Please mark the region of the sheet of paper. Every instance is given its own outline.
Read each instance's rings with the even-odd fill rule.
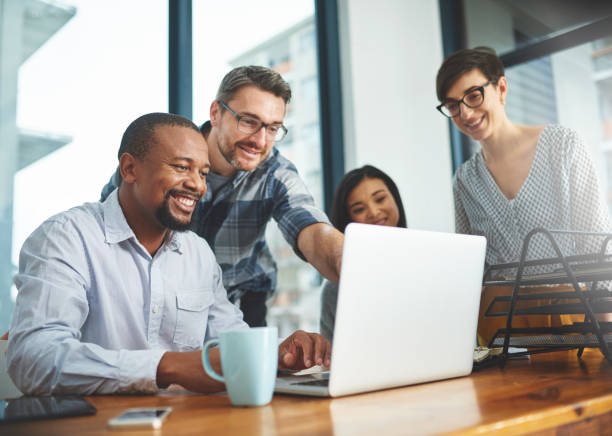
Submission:
[[[279,375],[285,375],[302,376],[320,374],[329,372],[329,368],[319,365],[312,366],[313,367],[297,371],[293,370],[288,370],[280,369],[278,372]]]

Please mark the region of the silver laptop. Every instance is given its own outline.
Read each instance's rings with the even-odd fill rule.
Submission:
[[[284,375],[277,378],[275,392],[280,393],[333,397],[396,387],[467,375],[471,373],[485,255],[486,241],[484,237],[424,231],[353,223],[346,228],[330,372],[304,376]]]

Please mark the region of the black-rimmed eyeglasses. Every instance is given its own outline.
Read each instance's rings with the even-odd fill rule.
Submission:
[[[460,115],[461,111],[460,103],[462,103],[469,108],[475,108],[481,106],[484,100],[484,88],[491,84],[491,82],[487,82],[486,84],[468,91],[461,100],[446,99],[439,105],[435,108],[448,118],[453,118]]]
[[[266,138],[271,141],[280,142],[285,138],[288,131],[286,127],[282,124],[275,123],[269,124],[265,123],[258,119],[247,115],[240,115],[236,113],[231,109],[222,101],[218,99],[218,103],[237,119],[237,127],[240,132],[251,135],[257,133],[260,129],[265,128]]]

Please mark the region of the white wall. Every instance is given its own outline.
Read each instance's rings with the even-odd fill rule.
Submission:
[[[438,6],[438,1],[406,0],[339,0],[340,40],[344,105],[346,170],[370,163],[388,173],[398,185],[406,211],[409,227],[442,231],[453,231],[454,225],[451,182],[452,170],[447,120],[436,111],[435,76],[443,57]]]

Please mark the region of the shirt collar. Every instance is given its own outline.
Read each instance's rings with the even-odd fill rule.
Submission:
[[[102,204],[103,211],[104,229],[106,243],[113,244],[119,243],[131,238],[139,242],[131,227],[129,225],[119,203],[118,196],[118,188],[116,188],[107,198]],[[180,232],[173,231],[169,231],[160,250],[164,248],[182,253],[181,249]]]

